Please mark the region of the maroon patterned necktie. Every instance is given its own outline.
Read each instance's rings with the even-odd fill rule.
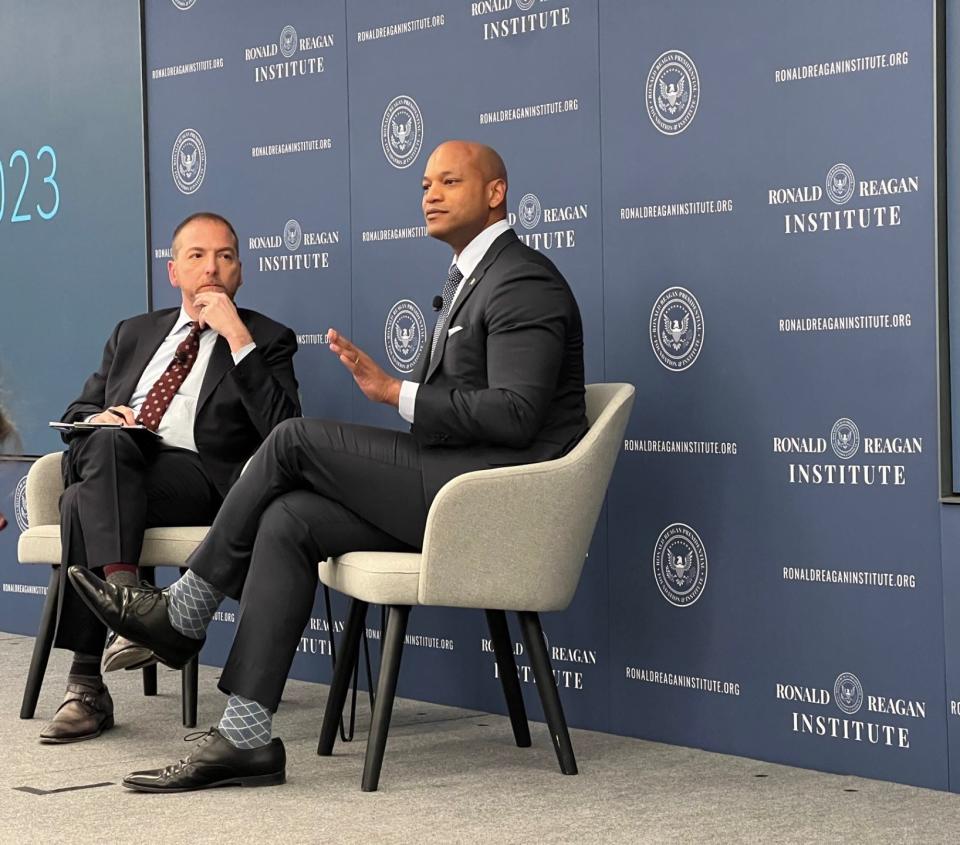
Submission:
[[[189,323],[190,330],[187,336],[178,346],[172,360],[164,372],[149,391],[138,416],[136,422],[155,432],[158,430],[160,423],[174,396],[182,385],[197,358],[199,350],[199,340],[202,330],[197,323]]]

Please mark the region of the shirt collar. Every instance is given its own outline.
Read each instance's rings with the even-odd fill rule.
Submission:
[[[512,228],[505,218],[492,224],[482,231],[453,259],[465,279],[474,271],[481,260],[494,241],[502,234]]]
[[[192,318],[188,315],[183,306],[182,305],[177,319],[168,336],[169,338],[182,332],[187,324],[193,322]]]

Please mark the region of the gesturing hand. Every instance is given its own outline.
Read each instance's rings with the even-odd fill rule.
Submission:
[[[336,330],[331,328],[328,332],[329,348],[350,372],[359,388],[368,399],[398,407],[401,381],[388,375],[366,354]]]

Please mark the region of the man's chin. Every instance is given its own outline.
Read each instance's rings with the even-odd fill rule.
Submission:
[[[439,240],[446,241],[449,233],[449,228],[443,224],[441,220],[428,221],[426,223],[427,234],[431,237]]]

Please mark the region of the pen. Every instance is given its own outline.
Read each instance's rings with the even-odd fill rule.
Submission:
[[[125,421],[125,418],[123,414],[119,412],[112,408],[107,408],[106,410],[116,416]]]

